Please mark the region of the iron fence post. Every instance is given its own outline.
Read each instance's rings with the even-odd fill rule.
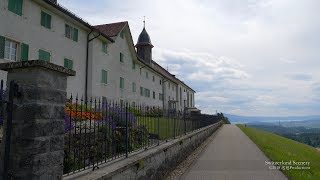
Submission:
[[[183,114],[184,128],[184,133],[186,136],[186,123],[185,114],[185,110],[183,110]]]
[[[158,109],[158,113],[159,113],[157,117],[158,130],[157,134],[158,132],[158,146],[160,143],[160,121],[159,123],[160,119],[159,107]]]
[[[126,102],[125,106],[126,120],[126,159],[128,156],[128,150],[129,144],[127,143],[129,143],[128,128],[128,103]]]
[[[10,160],[9,157],[10,157],[11,139],[12,124],[13,108],[13,100],[15,92],[15,91],[18,88],[14,81],[12,81],[10,82],[9,93],[9,100],[7,104],[7,115],[6,134],[5,145],[4,164],[4,180],[9,179],[11,178],[8,178],[9,174],[8,172]]]

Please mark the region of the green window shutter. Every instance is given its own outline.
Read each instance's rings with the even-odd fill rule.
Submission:
[[[39,60],[42,60],[50,62],[50,60],[51,54],[48,52],[40,49],[39,52]]]
[[[22,61],[26,61],[30,58],[28,57],[29,55],[29,45],[24,43],[22,43],[21,46],[21,59]]]
[[[65,36],[68,38],[70,38],[70,26],[66,24],[65,25]]]
[[[101,73],[101,83],[103,83],[107,84],[107,71],[106,70],[102,70]]]
[[[123,62],[123,55],[124,54],[120,53],[120,62]]]
[[[73,36],[73,40],[77,42],[78,40],[78,29],[74,28],[73,30],[74,30]]]
[[[22,14],[22,12],[23,0],[16,0],[17,3],[16,8],[16,13],[21,16]]]
[[[102,51],[107,54],[109,52],[107,50],[108,44],[104,42],[102,42]]]
[[[2,36],[0,36],[0,58],[3,59],[4,58],[5,48],[5,38]]]
[[[51,15],[47,14],[46,19],[46,24],[47,22],[46,27],[49,29],[51,29]]]
[[[46,26],[46,12],[45,14],[42,10],[41,13],[41,26],[47,27]]]
[[[124,78],[120,77],[120,88],[123,89],[124,87]]]
[[[9,0],[8,3],[8,10],[16,14],[21,16],[22,14],[22,12],[23,0]]]
[[[136,86],[135,82],[132,82],[132,92],[136,92]]]
[[[140,95],[143,96],[143,87],[140,87]]]
[[[15,13],[16,1],[17,0],[8,0],[8,10]]]
[[[64,61],[64,67],[69,69],[73,69],[73,61],[69,59],[65,58]]]

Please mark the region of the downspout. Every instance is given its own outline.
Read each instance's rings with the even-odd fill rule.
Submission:
[[[94,37],[90,39],[90,37],[91,33],[95,32],[91,29],[92,30],[88,33],[87,38],[86,53],[86,70],[85,77],[86,75],[85,80],[85,102],[87,102],[88,92],[88,72],[89,56],[89,43],[93,40],[100,36],[101,35],[99,31],[99,33],[96,37],[95,35]]]

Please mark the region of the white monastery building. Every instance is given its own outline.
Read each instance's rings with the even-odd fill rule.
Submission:
[[[76,71],[76,76],[68,78],[67,90],[68,94],[77,94],[81,96],[111,99],[123,101],[124,100],[134,104],[142,104],[166,108],[174,108],[181,111],[184,107],[194,107],[195,103],[194,97],[195,91],[182,81],[166,70],[158,64],[152,58],[152,50],[153,46],[149,35],[144,27],[135,45],[133,41],[128,22],[120,22],[93,26],[88,23],[59,4],[54,0],[0,0],[0,63],[19,61],[36,60],[43,60],[72,69]],[[1,79],[6,79],[6,72],[2,71],[0,73]]]

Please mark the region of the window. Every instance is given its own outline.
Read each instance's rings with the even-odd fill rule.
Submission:
[[[150,97],[150,90],[146,88],[144,90],[144,96],[146,97]]]
[[[123,55],[124,54],[120,53],[120,62],[123,62]]]
[[[162,80],[159,81],[160,85],[162,84]]]
[[[41,26],[45,27],[46,28],[51,29],[51,15],[48,14],[42,11],[41,12]]]
[[[120,77],[120,89],[124,89],[124,78]]]
[[[28,60],[29,49],[29,45],[24,43],[21,43],[20,45],[20,50],[19,48],[19,43],[6,38],[2,36],[0,36],[0,58],[3,59],[3,58],[9,60],[14,61],[18,61],[18,55],[19,49],[20,51],[20,58],[22,61],[27,60]]]
[[[51,56],[50,52],[49,52],[39,49],[39,60],[42,60],[50,62]]]
[[[159,100],[163,100],[163,94],[159,93]]]
[[[132,61],[132,69],[136,69],[136,65],[134,61]]]
[[[65,36],[70,39],[72,39],[72,40],[77,42],[78,40],[78,29],[71,26],[67,24],[65,24]]]
[[[8,10],[16,14],[21,16],[22,14],[22,12],[23,0],[8,0]]]
[[[132,82],[132,92],[136,92],[136,83],[134,82]]]
[[[101,83],[107,84],[108,82],[107,78],[108,74],[106,70],[101,70]]]
[[[108,44],[106,42],[102,42],[102,50],[106,55],[108,52],[107,47],[108,49]]]
[[[71,69],[72,71],[73,67],[73,61],[69,59],[65,58],[64,61],[64,67],[68,69]]]
[[[146,77],[148,80],[148,72],[146,70],[145,75],[146,73]]]
[[[136,105],[136,104],[133,100],[132,105],[134,108]]]
[[[152,81],[155,82],[155,76],[152,76]]]
[[[10,60],[13,61],[17,61],[18,57],[17,59],[18,49],[18,43],[8,39],[2,38],[2,42],[3,41],[5,42],[4,49],[4,59]],[[3,49],[2,47],[1,49]]]
[[[153,98],[154,100],[156,95],[154,91],[153,90]]]
[[[140,95],[143,96],[143,87],[140,87]]]

